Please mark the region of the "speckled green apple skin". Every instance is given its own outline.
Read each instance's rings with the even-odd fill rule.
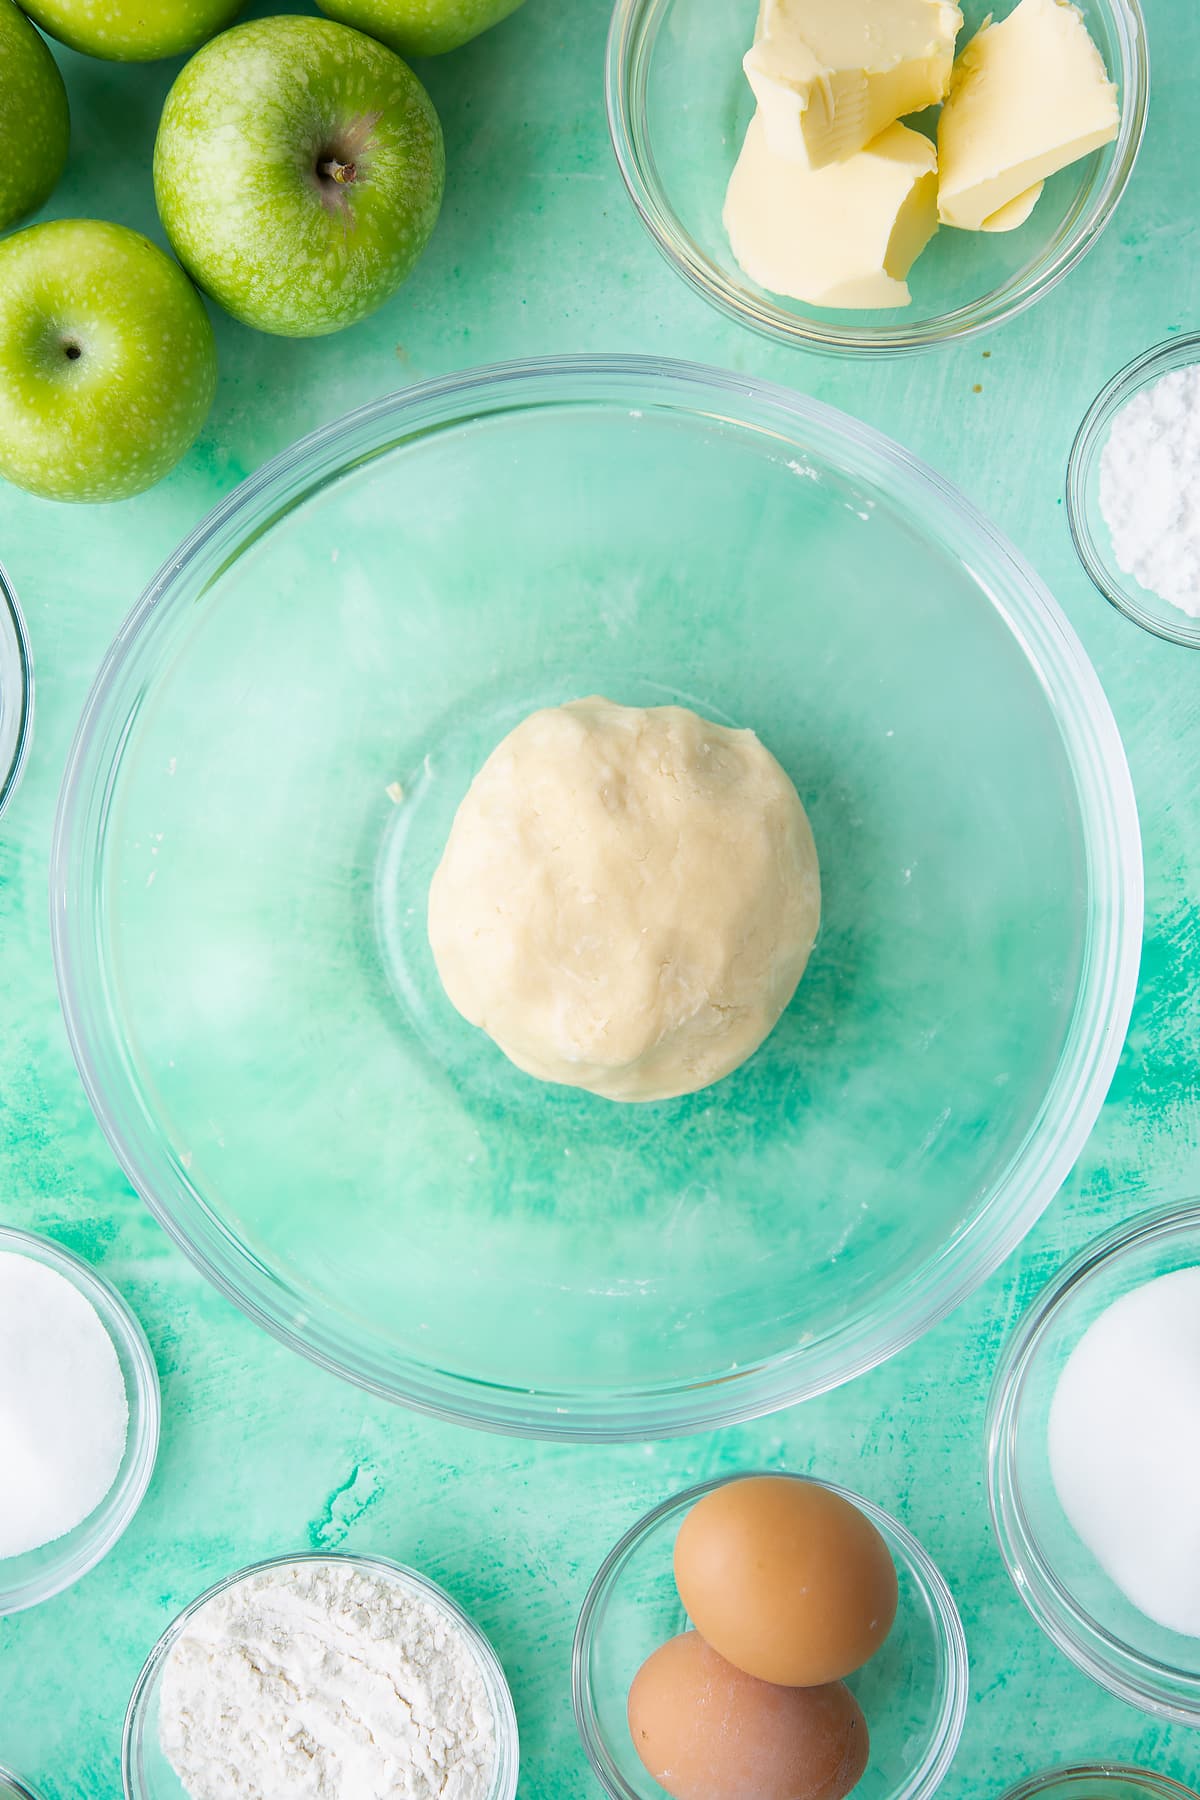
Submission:
[[[406,279],[428,242],[440,211],[445,171],[441,126],[427,92],[406,64],[386,47],[347,27],[320,18],[284,16],[238,26],[204,47],[181,72],[167,98],[155,148],[154,181],[160,217],[179,258],[201,286],[236,318],[265,332],[298,338],[333,333],[373,313]],[[353,181],[341,187],[319,177],[318,170],[330,156],[353,166]]]
[[[516,11],[524,0],[316,0],[327,16],[367,32],[405,56],[438,55],[457,49]]]
[[[58,500],[103,501],[125,498],[152,486],[173,467],[199,434],[215,393],[217,362],[214,335],[202,301],[180,267],[146,238],[122,226],[87,220],[50,222],[29,227],[0,243],[0,475],[33,493]]]
[[[69,110],[64,82],[49,48],[13,0],[0,0],[0,231],[44,204],[54,189],[65,165],[69,140]]]
[[[25,11],[49,34],[75,50],[100,58],[118,61],[151,61],[191,51],[233,22],[244,0],[21,0]]]

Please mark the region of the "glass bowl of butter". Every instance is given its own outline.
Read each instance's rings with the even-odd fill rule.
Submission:
[[[921,0],[759,0],[727,0],[616,0],[608,47],[607,98],[613,146],[632,201],[663,254],[711,303],[766,336],[806,349],[864,354],[914,351],[973,336],[1022,312],[1054,287],[1089,250],[1107,224],[1131,175],[1144,133],[1149,89],[1148,39],[1137,0]]]

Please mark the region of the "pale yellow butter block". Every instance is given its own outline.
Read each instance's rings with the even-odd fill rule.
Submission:
[[[1044,190],[1044,181],[1040,181],[983,221],[981,228],[984,232],[1001,233],[1016,230],[1026,222],[1032,214]]]
[[[929,139],[903,125],[892,125],[864,151],[816,171],[776,154],[768,142],[760,113],[753,118],[725,197],[724,222],[736,261],[751,279],[772,292],[818,306],[860,309],[901,307],[910,303],[907,274],[937,228],[936,148]]]
[[[820,168],[858,152],[898,119],[943,100],[950,82],[956,39],[963,22],[960,7],[951,0],[761,0],[756,41],[742,63],[758,103],[764,133],[774,153]]]
[[[1079,10],[1067,0],[1022,0],[1004,21],[985,25],[959,56],[939,125],[940,219],[963,229],[981,229],[1038,183],[1115,138],[1120,124],[1119,97]]]

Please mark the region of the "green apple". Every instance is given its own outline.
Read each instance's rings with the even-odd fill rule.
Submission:
[[[23,9],[48,33],[73,49],[96,57],[118,61],[152,61],[193,50],[233,21],[244,0],[22,0]]]
[[[78,219],[38,224],[0,242],[0,475],[36,494],[55,499],[100,501],[124,498],[153,485],[177,462],[199,433],[215,393],[216,343],[202,300],[180,267],[143,236],[119,225]]]
[[[382,40],[404,56],[433,55],[455,50],[513,13],[524,0],[317,0],[322,12]]]
[[[373,39],[322,18],[282,16],[237,26],[208,44],[185,66],[168,95],[154,149],[154,185],[160,216],[177,255],[198,282],[236,318],[263,331],[297,337],[324,335],[354,323],[377,309],[406,279],[428,242],[439,213],[444,183],[444,151],[440,124],[428,93],[403,61]]]
[[[69,136],[69,113],[65,85],[49,48],[13,0],[0,0],[0,231],[43,204],[55,187],[65,165]]]

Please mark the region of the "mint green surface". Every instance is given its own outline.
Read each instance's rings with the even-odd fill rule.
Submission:
[[[719,318],[669,273],[632,215],[610,159],[601,103],[602,0],[531,0],[510,22],[423,73],[445,121],[449,175],[445,215],[416,277],[378,318],[338,339],[288,345],[216,320],[224,369],[215,413],[198,446],[160,489],[131,503],[83,512],[0,491],[0,551],[26,607],[40,684],[37,734],[26,782],[0,828],[0,1205],[8,1221],[44,1229],[95,1260],[138,1309],[160,1362],[167,1418],[159,1468],[142,1513],[111,1557],[71,1593],[0,1627],[0,1759],[40,1784],[48,1800],[113,1800],[123,1705],[144,1655],[170,1616],[203,1586],[254,1558],[295,1548],[360,1548],[407,1559],[445,1583],[491,1635],[511,1677],[524,1738],[523,1797],[565,1800],[596,1792],[575,1739],[568,1689],[570,1634],[588,1580],[617,1535],[654,1501],[714,1471],[783,1462],[855,1486],[901,1516],[934,1554],[962,1605],[973,1658],[973,1705],[948,1800],[990,1800],[1025,1771],[1076,1756],[1121,1757],[1197,1782],[1200,1736],[1155,1726],[1077,1676],[1028,1620],[999,1563],[988,1530],[981,1463],[983,1403],[998,1347],[1025,1302],[1065,1256],[1106,1224],[1200,1186],[1200,928],[1192,899],[1200,870],[1198,662],[1134,629],[1104,605],[1075,565],[1060,501],[1067,452],[1078,418],[1109,373],[1151,342],[1195,323],[1200,277],[1193,222],[1195,77],[1200,68],[1200,20],[1189,0],[1148,0],[1159,71],[1149,142],[1119,218],[1086,265],[1034,313],[970,348],[879,366],[821,361],[770,348]],[[47,930],[46,866],[58,779],[78,710],[109,639],[155,568],[219,495],[304,431],[408,381],[497,357],[579,349],[644,351],[696,357],[784,381],[862,416],[952,476],[1004,526],[1048,580],[1093,654],[1126,737],[1147,842],[1148,944],[1132,1034],[1108,1107],[1069,1187],[1020,1255],[943,1328],[855,1386],[755,1426],[665,1446],[588,1452],[490,1439],[416,1419],[326,1377],[249,1326],[173,1250],[117,1172],[76,1080],[57,1009]],[[156,235],[148,161],[157,111],[176,65],[134,70],[62,55],[76,123],[71,169],[50,213],[108,216]]]

